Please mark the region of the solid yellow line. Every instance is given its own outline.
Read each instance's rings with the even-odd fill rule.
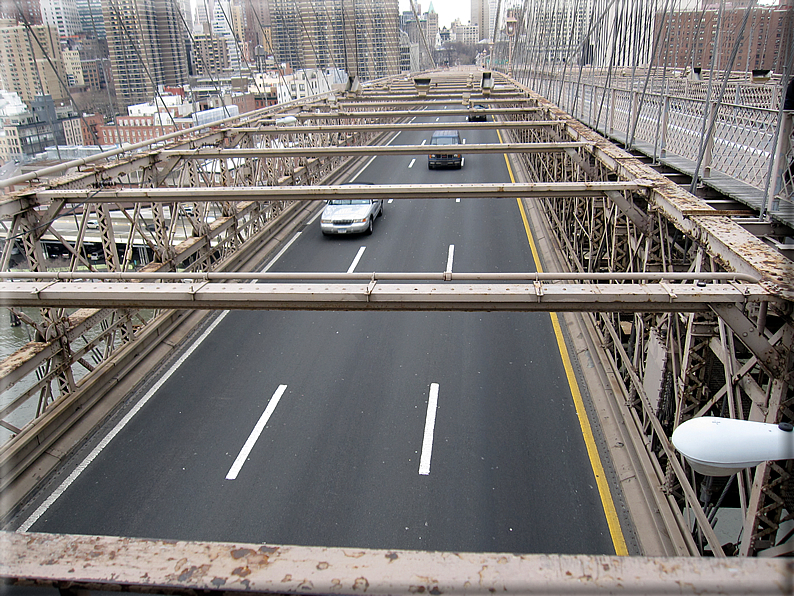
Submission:
[[[553,328],[577,414],[581,430],[601,500],[616,555],[621,556],[627,556],[628,552],[625,540],[600,457],[597,448],[592,430],[574,372],[570,357],[564,339],[557,314],[553,312],[550,315]],[[528,219],[522,201],[518,197],[517,202],[535,264],[538,272],[543,271],[536,245],[530,229]],[[504,156],[511,182],[515,183],[514,176],[506,153]],[[497,131],[501,143],[501,134]]]

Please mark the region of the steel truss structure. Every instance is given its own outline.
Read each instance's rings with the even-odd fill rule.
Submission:
[[[14,319],[29,327],[32,340],[0,364],[0,385],[5,395],[0,424],[14,435],[0,449],[3,491],[14,487],[36,459],[62,434],[68,418],[87,404],[93,380],[122,362],[129,369],[179,316],[167,308],[233,308],[229,295],[242,288],[211,282],[215,271],[241,280],[263,246],[318,205],[311,202],[338,193],[389,193],[396,198],[443,196],[522,197],[538,205],[571,274],[496,283],[484,278],[468,285],[444,278],[410,291],[377,279],[343,282],[309,308],[374,305],[380,295],[398,307],[494,309],[507,296],[512,310],[586,310],[622,386],[629,424],[634,426],[653,465],[651,483],[658,487],[658,506],[670,511],[665,532],[684,536],[679,554],[745,555],[784,554],[792,550],[792,462],[767,462],[727,481],[695,475],[668,440],[675,426],[694,416],[717,415],[778,423],[794,421],[793,323],[794,264],[733,221],[610,143],[537,94],[501,74],[494,89],[481,90],[475,73],[454,72],[436,76],[437,86],[419,91],[406,79],[387,80],[345,97],[326,96],[262,110],[208,129],[192,129],[149,147],[87,161],[4,183],[16,188],[0,205],[8,230],[0,259],[0,289]],[[466,147],[475,151],[511,151],[514,168],[524,178],[514,185],[451,186],[447,188],[333,186],[364,155],[402,151],[384,146],[389,133],[429,103],[455,101],[466,107],[474,99],[495,109],[506,145]],[[742,518],[729,541],[719,538],[713,526],[729,508]],[[315,291],[305,287],[291,294],[281,292],[274,307],[285,308]],[[283,290],[274,284],[247,286],[249,298]],[[296,125],[278,125],[278,115],[294,114]],[[188,274],[193,283],[167,281],[172,273]],[[93,277],[111,280],[105,284],[76,283]],[[14,416],[26,408],[31,418],[17,423]],[[654,282],[639,286],[626,272]],[[572,278],[582,283],[571,285],[558,282]]]
[[[694,416],[713,415],[776,423],[793,421],[794,379],[792,372],[792,343],[791,294],[794,269],[791,262],[743,229],[726,214],[716,211],[670,182],[653,176],[648,168],[614,147],[599,141],[600,136],[571,119],[564,139],[593,140],[595,149],[569,150],[565,156],[545,159],[529,154],[519,156],[530,178],[536,181],[570,181],[647,178],[658,181],[650,193],[627,192],[607,193],[607,198],[543,201],[543,211],[571,270],[583,272],[754,271],[773,285],[788,302],[781,309],[766,303],[735,312],[712,303],[710,312],[669,314],[633,313],[621,308],[592,317],[623,385],[634,421],[644,436],[655,463],[659,486],[680,514],[678,524],[692,531],[689,547],[698,553],[752,555],[768,550],[770,554],[788,553],[794,546],[785,524],[793,517],[791,462],[768,462],[728,480],[702,477],[690,471],[668,440],[676,425]],[[715,520],[727,503],[741,513],[742,522],[730,540],[720,540],[714,531]],[[511,138],[525,142],[553,141],[559,138],[553,131],[512,131]],[[547,106],[547,118],[565,118],[565,113],[539,97],[538,104]]]

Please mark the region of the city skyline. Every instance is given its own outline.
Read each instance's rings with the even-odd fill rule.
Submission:
[[[469,22],[471,18],[471,4],[470,0],[438,0],[424,1],[420,2],[415,0],[417,8],[421,7],[421,13],[427,12],[431,3],[435,11],[439,16],[439,27],[444,27],[449,28],[451,23],[456,19],[460,19],[461,23],[465,24]],[[399,0],[399,4],[400,12],[411,11],[410,0]]]

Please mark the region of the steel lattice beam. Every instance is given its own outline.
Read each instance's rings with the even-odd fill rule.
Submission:
[[[186,159],[196,159],[200,160],[211,159],[273,157],[321,157],[335,155],[364,156],[377,155],[425,155],[433,151],[442,152],[440,148],[433,149],[427,145],[366,145],[361,146],[260,148],[206,148],[191,150],[164,150],[158,153],[163,159],[176,156]],[[541,153],[562,152],[568,149],[578,149],[589,145],[582,142],[560,142],[554,143],[475,144],[448,145],[443,147],[443,152],[455,152],[469,154],[512,153]],[[359,127],[360,131],[365,127]],[[373,127],[377,130],[381,127]],[[300,132],[299,128],[294,132]]]
[[[12,212],[21,208],[21,202],[43,204],[57,200],[69,203],[113,203],[136,202],[169,203],[181,201],[198,202],[236,201],[323,200],[333,198],[413,199],[474,198],[552,198],[606,196],[606,193],[626,191],[645,192],[653,185],[648,181],[639,179],[629,182],[575,182],[511,184],[507,183],[468,184],[364,185],[308,186],[295,187],[285,186],[213,187],[203,188],[149,188],[110,190],[45,190],[33,191],[17,200],[10,200],[0,204],[0,214],[5,209]]]
[[[0,282],[0,292],[5,304],[13,306],[89,306],[99,308],[143,308],[212,309],[347,310],[539,311],[598,311],[683,312],[704,311],[717,304],[737,305],[774,299],[769,293],[757,284],[631,284],[613,284],[469,283],[383,283],[375,280],[368,282],[351,281],[347,283],[212,283],[205,281],[190,283],[145,283],[123,282],[114,283],[58,282]]]

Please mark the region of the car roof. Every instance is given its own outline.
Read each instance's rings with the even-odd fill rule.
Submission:
[[[458,132],[457,130],[439,130],[434,132],[433,133],[432,137],[446,137],[448,136],[457,137],[459,133]]]

